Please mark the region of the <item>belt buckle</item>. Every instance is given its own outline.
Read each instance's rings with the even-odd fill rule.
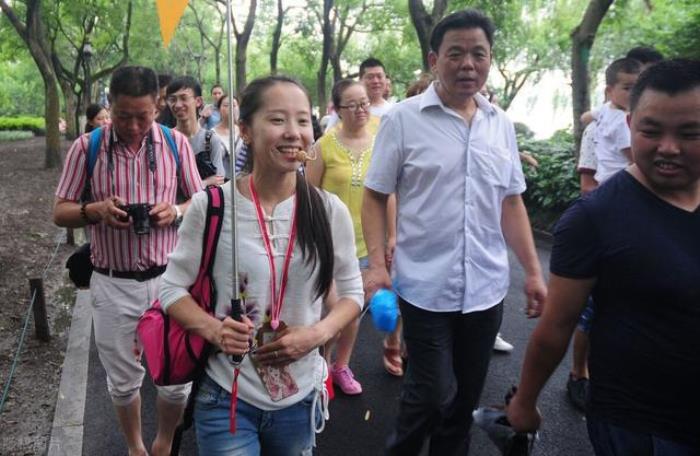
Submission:
[[[133,277],[136,281],[141,282],[145,282],[143,281],[147,280],[146,275],[148,274],[149,270],[138,270],[133,272]]]

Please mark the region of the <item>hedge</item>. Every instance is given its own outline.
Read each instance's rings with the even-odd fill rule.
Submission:
[[[550,138],[546,140],[533,140],[530,132],[517,125],[516,130],[520,150],[530,152],[539,163],[537,170],[524,164],[524,172],[528,188],[523,196],[534,226],[542,229],[550,230],[563,211],[579,196],[579,177],[576,171],[576,160],[574,154],[574,140],[571,133],[563,130],[557,132]]]
[[[31,131],[37,135],[41,135],[45,134],[45,119],[42,117],[37,117],[22,116],[18,117],[0,117],[0,131]]]
[[[30,131],[0,131],[0,142],[7,142],[23,140],[29,139],[34,137],[34,134]]]

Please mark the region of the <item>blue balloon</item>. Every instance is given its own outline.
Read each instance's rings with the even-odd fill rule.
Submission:
[[[373,322],[376,328],[381,331],[388,332],[393,332],[396,327],[398,319],[398,309],[397,296],[393,291],[382,288],[375,293],[371,299],[369,304]]]

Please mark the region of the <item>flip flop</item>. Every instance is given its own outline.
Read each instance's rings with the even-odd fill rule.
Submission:
[[[386,339],[383,343],[383,362],[385,370],[391,375],[398,377],[402,377],[404,373],[403,368],[403,360],[401,356],[401,351],[400,347],[389,347],[387,344]]]

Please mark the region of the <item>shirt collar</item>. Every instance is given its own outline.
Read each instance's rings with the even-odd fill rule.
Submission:
[[[444,110],[449,109],[442,101],[438,95],[435,86],[437,81],[433,81],[423,94],[421,95],[420,106],[420,110],[433,106],[438,106]],[[477,92],[474,96],[474,98],[477,104],[477,108],[481,110],[486,114],[493,115],[497,112],[495,108],[484,96]]]
[[[162,141],[161,135],[155,131],[158,124],[154,121],[150,130],[150,134],[152,134],[153,138],[153,144],[160,144]],[[123,141],[119,138],[114,128],[112,123],[110,123],[108,129],[109,127],[109,133],[111,137],[115,144],[119,144],[124,145]],[[147,137],[149,133],[143,138],[141,144],[142,148],[146,142]]]

